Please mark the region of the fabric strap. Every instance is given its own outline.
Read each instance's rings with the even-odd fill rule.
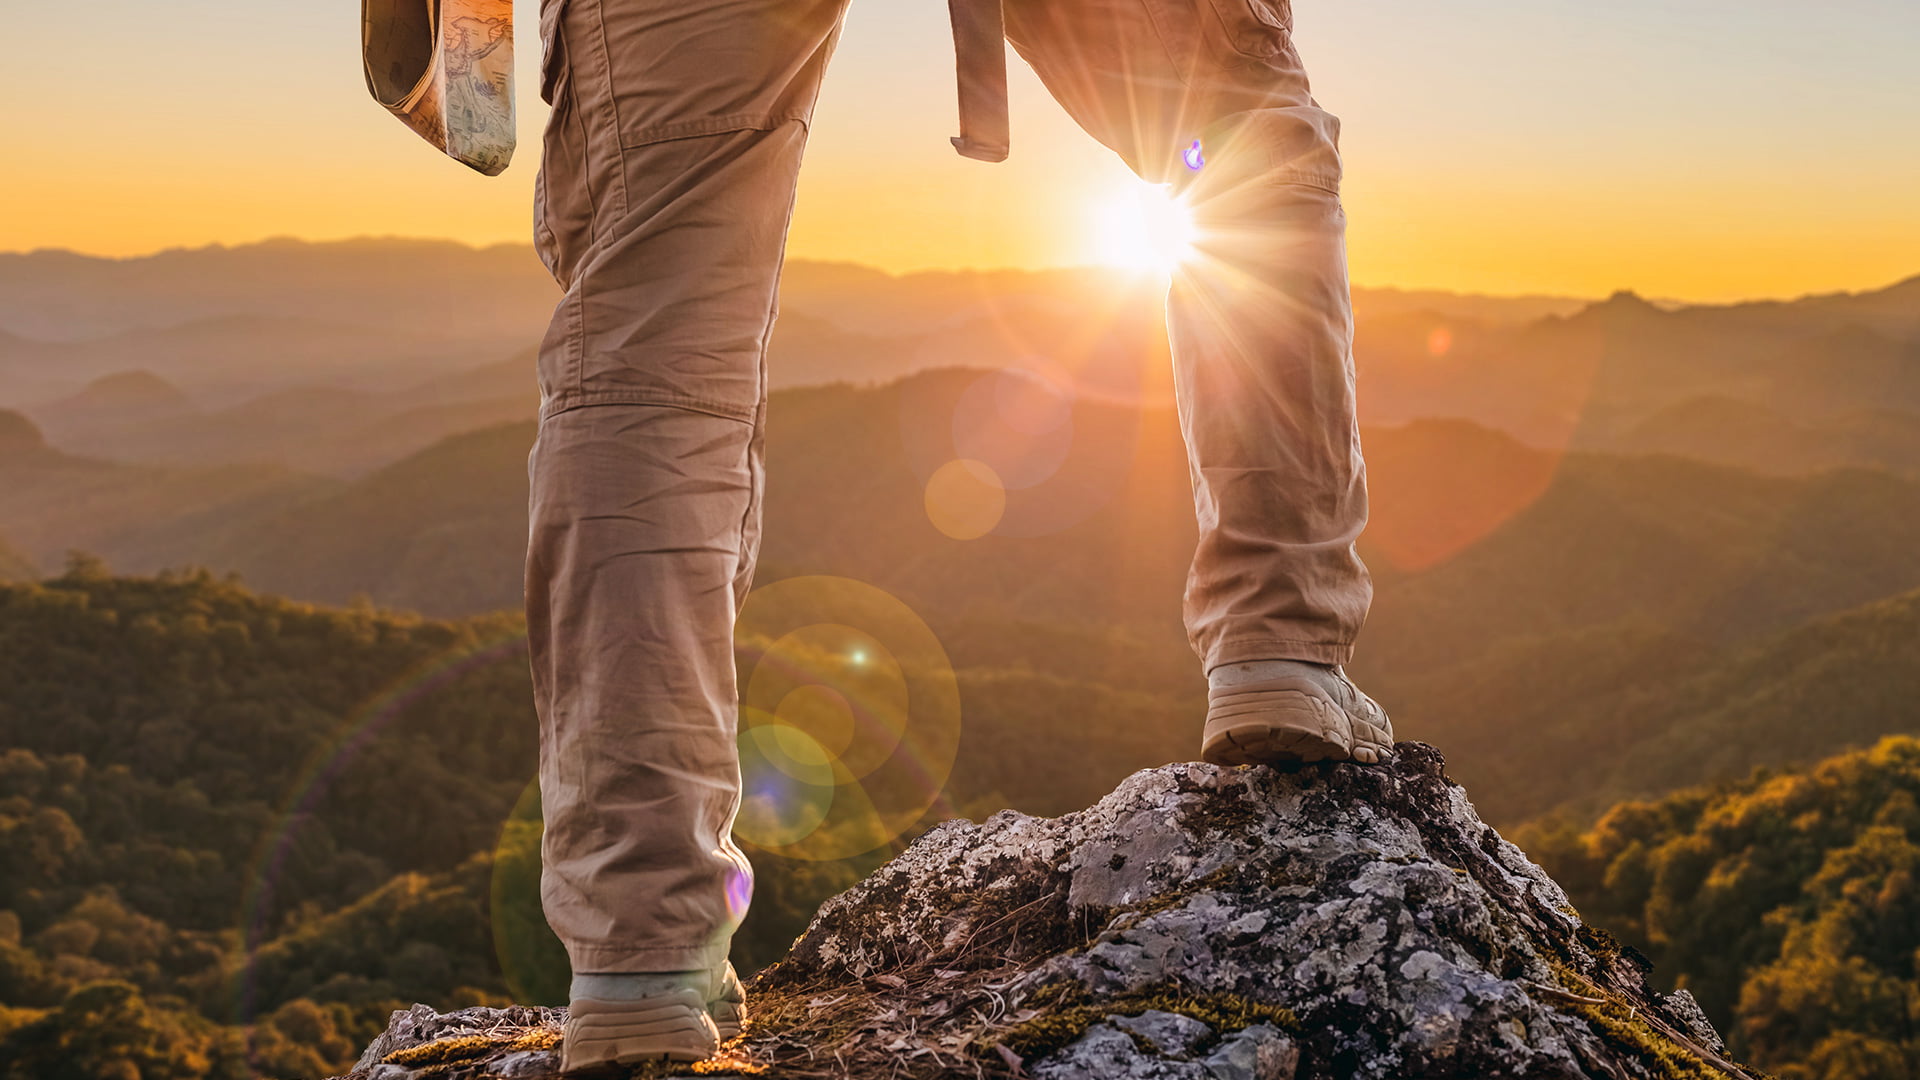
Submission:
[[[1010,134],[1004,24],[1002,0],[948,0],[955,44],[958,90],[960,135],[950,140],[958,152],[965,157],[991,162],[1005,161],[1010,151]]]

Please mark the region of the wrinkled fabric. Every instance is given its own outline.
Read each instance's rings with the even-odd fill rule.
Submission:
[[[758,551],[766,390],[765,355],[796,179],[817,92],[839,31],[845,0],[544,0],[542,93],[553,106],[536,193],[536,250],[565,291],[540,349],[541,422],[533,455],[527,610],[542,746],[545,912],[578,972],[684,971],[717,966],[744,908],[751,869],[728,835],[740,800],[732,630]],[[1187,441],[1200,536],[1184,600],[1190,639],[1205,668],[1263,658],[1346,663],[1370,601],[1371,583],[1353,548],[1368,513],[1357,427],[1336,119],[1313,102],[1283,0],[1005,0],[1007,38],[1078,122],[1146,179],[1169,183],[1192,206],[1202,237],[1171,285],[1169,313],[1179,411]],[[1192,171],[1181,156],[1197,139],[1207,164]]]

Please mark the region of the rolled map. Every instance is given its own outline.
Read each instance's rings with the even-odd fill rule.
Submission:
[[[363,0],[363,60],[367,84],[375,100],[423,138],[450,156],[489,177],[506,169],[515,148],[512,0]]]

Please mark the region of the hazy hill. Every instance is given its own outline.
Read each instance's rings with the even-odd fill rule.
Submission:
[[[8,402],[28,407],[71,394],[99,376],[129,370],[149,370],[208,404],[229,404],[259,394],[317,382],[346,388],[391,390],[436,374],[457,371],[515,346],[436,321],[410,327],[384,327],[301,316],[245,314],[215,316],[173,324],[120,331],[103,337],[56,343],[25,340],[16,336],[0,338],[0,391]]]
[[[438,614],[462,614],[517,606],[526,536],[527,460],[533,425],[522,423],[455,436],[348,485],[234,524],[209,545],[197,562],[242,574],[250,583],[275,593],[338,602],[362,593],[387,604]]]
[[[1615,440],[1618,446],[1646,452],[1664,453],[1781,474],[1803,473],[1847,465],[1880,466],[1913,475],[1920,472],[1920,413],[1881,407],[1798,422],[1762,403],[1712,394],[1687,400],[1654,412],[1625,431]]]
[[[558,295],[529,248],[508,246],[474,249],[439,241],[364,239],[324,243],[278,240],[234,247],[213,246],[126,259],[105,259],[52,250],[0,257],[0,404],[29,405],[78,389],[83,380],[120,369],[149,368],[197,393],[220,395],[227,404],[244,393],[326,381],[365,388],[420,378],[446,361],[516,351],[539,340]],[[1150,282],[1102,269],[930,272],[894,276],[862,267],[796,260],[785,269],[783,303],[788,320],[771,374],[779,386],[894,378],[920,368],[951,364],[994,365],[1046,353],[1056,362],[1097,372],[1097,383],[1128,386],[1159,353],[1159,299]],[[1463,297],[1442,292],[1359,291],[1362,313],[1420,310],[1503,325],[1576,309],[1583,303],[1572,299]],[[1090,314],[1118,319],[1105,344],[1081,342]]]
[[[1470,423],[1434,421],[1366,431],[1376,515],[1363,545],[1381,586],[1362,664],[1391,686],[1417,673],[1478,659],[1495,643],[1546,638],[1636,619],[1711,643],[1737,640],[1920,586],[1920,487],[1882,472],[1839,472],[1775,478],[1668,457],[1547,453]],[[779,392],[770,411],[767,571],[837,573],[872,581],[931,611],[1131,625],[1178,646],[1177,598],[1194,535],[1185,464],[1171,410],[1080,400],[1054,439],[1012,440],[992,405],[1012,376],[945,370],[874,388],[831,387]],[[43,563],[73,545],[101,551],[130,571],[187,561],[240,571],[263,588],[336,603],[364,591],[380,601],[446,615],[518,604],[524,531],[524,462],[533,431],[526,422],[462,435],[340,488],[266,469],[234,472],[253,488],[220,494],[209,470],[138,470],[54,454],[0,465],[19,479],[0,494],[0,528]],[[1014,483],[996,532],[978,540],[954,540],[934,528],[925,509],[925,479],[954,456],[980,456]],[[229,500],[186,545],[164,523]],[[186,503],[156,512],[156,475],[187,488]],[[137,502],[128,508],[101,493],[125,490]],[[245,499],[273,495],[270,514]]]
[[[1442,415],[1470,418],[1542,446],[1635,451],[1661,450],[1687,441],[1716,446],[1715,460],[1786,473],[1836,464],[1890,465],[1910,471],[1920,467],[1907,431],[1920,425],[1920,320],[1920,285],[1910,281],[1878,293],[1765,305],[1662,307],[1625,292],[1569,315],[1548,315],[1519,325],[1501,325],[1416,311],[1376,317],[1361,309],[1356,348],[1364,414],[1375,424]],[[1766,442],[1763,425],[1791,440],[1785,449]],[[1858,434],[1859,418],[1872,415],[1874,434]]]
[[[1373,650],[1393,657],[1396,666],[1435,667],[1471,659],[1500,637],[1532,637],[1634,619],[1717,642],[1746,637],[1919,586],[1920,485],[1878,471],[1842,470],[1802,477],[1771,477],[1674,458],[1571,454],[1561,461],[1550,486],[1481,541],[1423,572],[1396,582],[1392,605],[1382,604],[1369,630]],[[1437,474],[1451,468],[1444,456],[1426,467]]]
[[[218,531],[281,506],[313,498],[336,483],[276,466],[225,466],[198,468],[167,468],[132,465],[72,455],[48,447],[32,423],[19,414],[0,409],[0,528],[27,557],[44,566],[57,566],[69,549],[82,549],[146,567],[176,566],[200,560]]]
[[[346,476],[385,464],[459,428],[524,417],[532,371],[495,358],[522,355],[543,335],[555,288],[528,250],[507,246],[478,250],[428,241],[363,240],[321,244],[281,241],[108,261],[53,251],[0,256],[0,403],[36,413],[61,447],[77,453],[195,464],[269,461]],[[1434,417],[1468,419],[1541,447],[1639,451],[1715,446],[1714,460],[1767,471],[1798,472],[1844,463],[1920,470],[1911,434],[1920,418],[1920,278],[1871,292],[1735,305],[1656,304],[1624,292],[1597,304],[1563,298],[1458,296],[1430,291],[1356,290],[1357,353],[1364,423],[1379,428]],[[769,372],[776,387],[883,382],[926,368],[1035,366],[1070,375],[1080,393],[1130,403],[1171,403],[1160,295],[1149,280],[1103,269],[959,271],[889,275],[866,267],[797,261],[788,266]],[[99,424],[81,433],[47,410],[91,379],[121,370],[151,370],[209,409],[242,408],[200,433],[177,423],[109,437]],[[375,394],[360,424],[315,415],[283,427],[279,440],[248,434],[247,399],[341,390]],[[1703,399],[1779,413],[1785,446],[1767,439],[1756,414],[1698,408]],[[381,437],[418,418],[428,439]],[[465,394],[490,381],[496,393],[430,399],[431,393]]]
[[[1496,644],[1481,657],[1398,684],[1403,717],[1413,729],[1443,740],[1462,780],[1475,784],[1483,810],[1493,820],[1518,821],[1556,810],[1581,820],[1620,799],[1660,794],[1688,784],[1742,777],[1757,767],[1805,762],[1846,748],[1868,746],[1885,734],[1920,732],[1920,668],[1920,592],[1913,592],[1820,617],[1753,641],[1717,648],[1649,618],[1538,639],[1518,638]]]
[[[875,581],[935,610],[961,615],[976,607],[1007,614],[1170,626],[1193,537],[1192,511],[1177,427],[1170,410],[1083,401],[1071,409],[1071,439],[1031,455],[1010,451],[996,461],[1012,478],[1027,468],[1039,482],[1011,490],[1000,530],[980,540],[953,540],[931,525],[925,509],[925,477],[958,453],[953,423],[1004,378],[976,371],[941,371],[874,388],[830,387],[778,392],[770,415],[767,565],[770,571],[838,573]],[[522,422],[458,436],[320,498],[286,508],[271,518],[237,522],[199,560],[220,568],[237,568],[262,588],[336,602],[364,590],[381,601],[446,614],[517,605],[524,533],[525,463],[534,427]],[[1539,495],[1553,477],[1555,457],[1463,422],[1435,422],[1370,432],[1380,506],[1371,537],[1382,577],[1443,562],[1488,533]],[[461,548],[459,558],[442,551],[434,585],[417,587],[404,552],[442,532]],[[467,585],[454,588],[439,575],[470,574]],[[152,568],[136,557],[128,569]]]
[[[142,424],[175,417],[196,411],[193,401],[174,385],[148,370],[129,370],[101,376],[76,393],[42,407],[39,411],[41,424],[50,429],[57,427],[72,429],[76,438],[94,437],[113,427]]]
[[[0,582],[21,582],[35,580],[40,576],[38,569],[30,559],[9,544],[4,537],[0,537]]]
[[[1881,675],[1861,668],[1851,690],[1880,697],[1849,702],[1844,719],[1797,727],[1751,700],[1797,702],[1823,685],[1789,654],[1825,655],[1823,640],[1856,665],[1900,665],[1920,642],[1896,635],[1872,649],[1852,631],[1882,598],[1920,588],[1920,485],[1882,472],[1847,470],[1778,478],[1670,457],[1550,453],[1460,420],[1367,430],[1376,515],[1363,546],[1378,581],[1376,605],[1354,670],[1393,711],[1403,732],[1444,746],[1490,818],[1511,823],[1568,803],[1593,811],[1607,799],[1738,773],[1755,762],[1795,760],[1919,725]],[[1061,444],[1010,449],[975,405],[1007,392],[1006,375],[942,370],[884,386],[782,390],[772,405],[763,583],[802,573],[842,574],[889,589],[929,619],[963,668],[1027,674],[978,682],[967,759],[985,791],[1017,771],[990,758],[1042,762],[1017,747],[1047,744],[1046,732],[999,726],[1034,702],[1098,693],[1142,740],[1128,760],[1185,753],[1200,706],[1198,674],[1178,627],[1179,596],[1194,537],[1184,461],[1171,412],[1081,401],[1068,412]],[[456,437],[350,483],[207,507],[187,527],[123,528],[98,547],[128,570],[192,561],[299,598],[342,603],[358,595],[439,615],[518,608],[524,555],[525,460],[534,427],[522,421]],[[1002,474],[1031,484],[1010,489],[1002,529],[976,540],[952,539],[928,520],[924,478],[967,445],[985,422],[987,456]],[[1735,714],[1780,730],[1750,745],[1731,736]],[[150,472],[92,464],[144,492]],[[78,467],[55,453],[45,466],[61,476]],[[64,544],[47,544],[35,557],[52,566]],[[1775,649],[1752,661],[1742,649]]]
[[[0,254],[0,325],[24,336],[51,341],[77,341],[236,315],[315,320],[392,331],[449,330],[444,324],[457,315],[455,332],[482,339],[523,334],[527,327],[545,322],[558,292],[528,245],[478,248],[447,241],[380,238],[315,243],[283,238],[236,246],[212,245],[115,260],[55,250]]]
[[[163,379],[142,371],[102,377],[77,394],[33,411],[51,444],[66,448],[85,448],[88,455],[150,465],[199,466],[243,464],[274,465],[339,476],[354,476],[397,460],[449,436],[537,413],[538,403],[530,357],[438,377],[388,394],[320,385],[275,390],[226,407],[199,408]]]

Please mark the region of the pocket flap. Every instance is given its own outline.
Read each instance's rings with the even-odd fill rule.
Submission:
[[[540,15],[540,33],[542,45],[542,54],[540,84],[540,95],[543,101],[551,106],[565,63],[564,48],[560,31],[562,16],[568,0],[542,0]]]

